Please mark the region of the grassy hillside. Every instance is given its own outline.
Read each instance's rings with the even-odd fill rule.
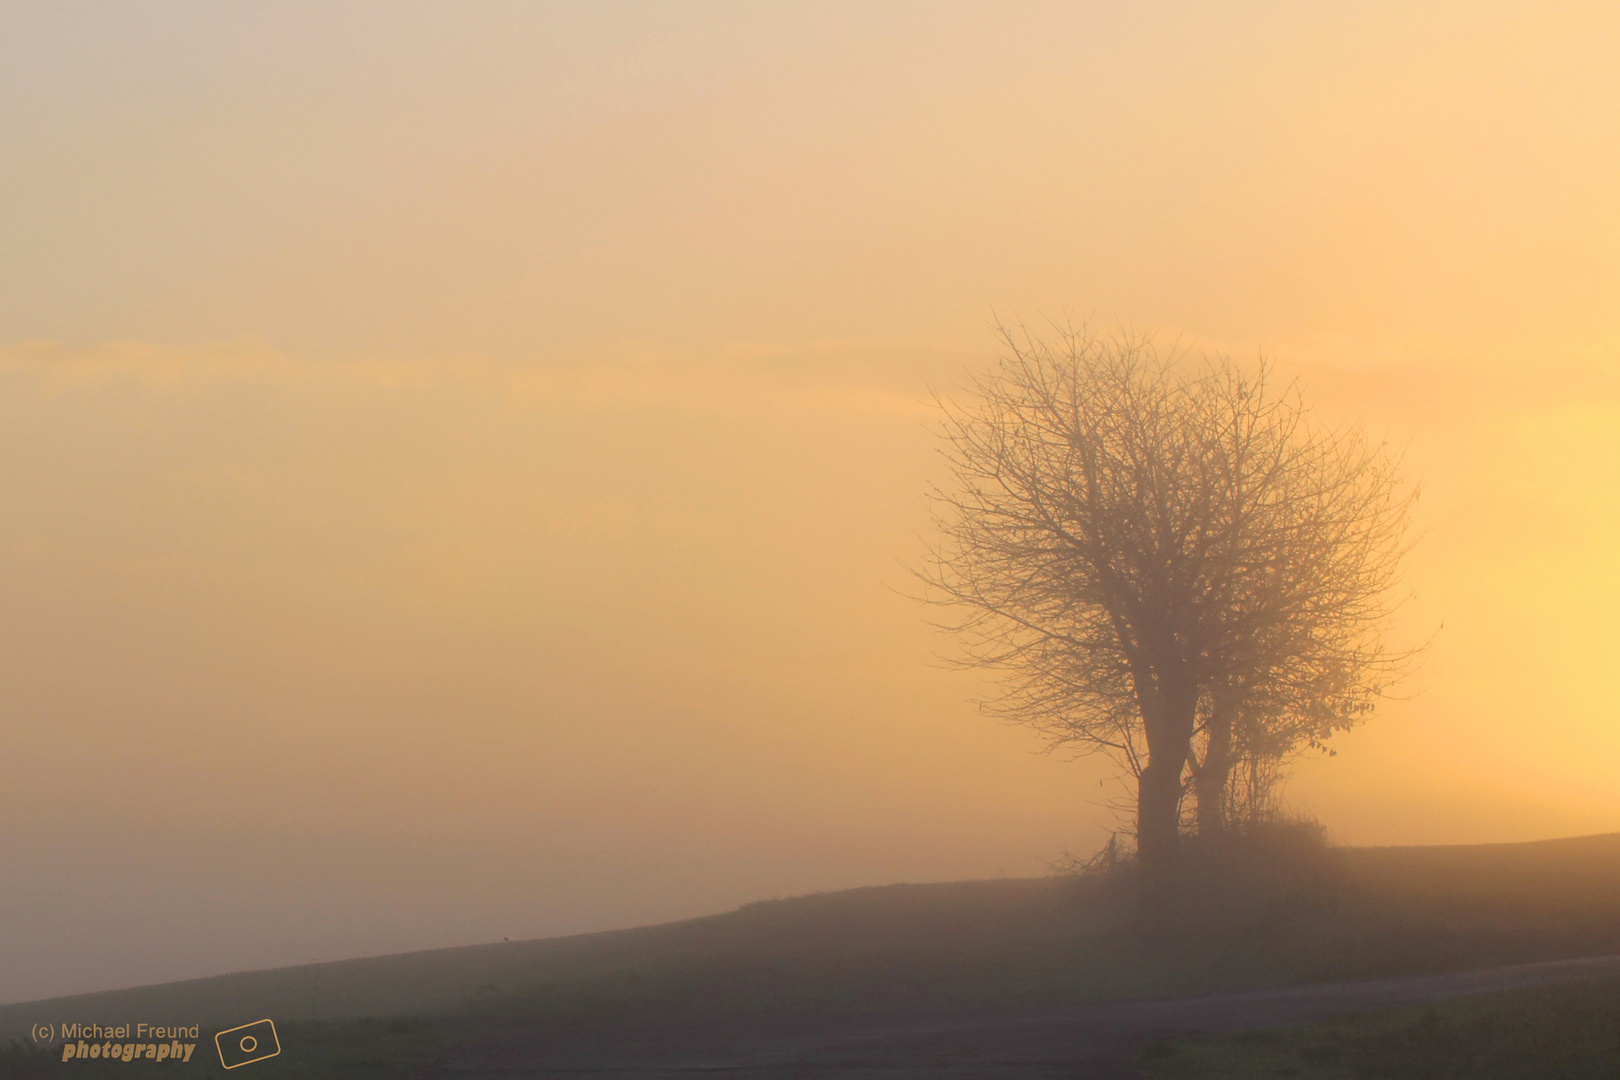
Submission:
[[[730,913],[649,927],[567,937],[439,950],[244,973],[0,1007],[0,1039],[11,1038],[41,1020],[67,1016],[84,1023],[138,1016],[177,1016],[208,1023],[232,1021],[249,1013],[300,1020],[431,1014],[507,999],[523,989],[620,985],[625,989],[680,977],[705,982],[718,970],[750,971],[770,979],[778,968],[789,965],[808,987],[822,973],[893,960],[902,954],[976,967],[994,957],[1041,947],[1086,930],[1088,922],[1063,882],[1037,879],[868,888],[753,904]]]
[[[1139,1064],[1144,1080],[1512,1080],[1611,1080],[1620,1075],[1620,982],[1609,980],[1478,996],[1427,1006],[1386,1010],[1291,1028],[1168,1040],[1150,1047]]]
[[[1056,879],[888,886],[753,904],[726,914],[640,929],[284,968],[0,1008],[0,1039],[16,1038],[38,1021],[119,1022],[147,1018],[219,1028],[270,1015],[280,1025],[410,1016],[455,1018],[455,1024],[623,1022],[647,1011],[862,1013],[1022,1007],[1114,998],[1177,995],[1310,980],[1390,975],[1620,951],[1620,835],[1524,844],[1459,847],[1336,849],[1307,874],[1262,863],[1199,887],[1175,930],[1139,933],[1123,890]]]

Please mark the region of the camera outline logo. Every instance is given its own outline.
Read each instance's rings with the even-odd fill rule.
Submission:
[[[268,1018],[216,1033],[215,1040],[222,1067],[228,1070],[276,1056],[280,1053],[279,1041],[272,1021]],[[274,1048],[266,1051],[266,1035],[269,1046]],[[235,1036],[227,1041],[226,1036]]]

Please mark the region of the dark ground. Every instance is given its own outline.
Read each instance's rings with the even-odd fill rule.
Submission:
[[[472,1080],[483,1077],[642,1078],[715,1074],[747,1080],[796,1077],[885,1077],[1123,1078],[1140,1076],[1141,1052],[1159,1039],[1194,1032],[1226,1032],[1294,1024],[1350,1012],[1436,1001],[1620,974],[1620,956],[1510,966],[1472,972],[1302,986],[1161,1001],[1106,1003],[1022,1012],[973,1013],[865,1023],[819,1023],[812,1017],[766,1019],[760,1016],[581,1026],[560,1030],[507,1032],[447,1055],[427,1074],[437,1080]]]
[[[1123,1061],[1166,1034],[1293,1023],[1337,1012],[1478,993],[1601,968],[1578,958],[1620,956],[1620,835],[1473,847],[1335,849],[1286,830],[1256,845],[1184,851],[1183,909],[1152,929],[1141,923],[1132,883],[1117,876],[888,886],[757,903],[725,914],[653,927],[246,973],[0,1008],[0,1077],[175,1075],[171,1064],[63,1062],[26,1034],[39,1022],[121,1022],[143,1017],[182,1017],[212,1032],[273,1017],[285,1052],[261,1076],[406,1080],[421,1077],[737,1074],[741,1077],[790,1076],[1122,1075]],[[1463,1018],[1455,1034],[1464,1042],[1514,1031],[1517,1046],[1533,1045],[1557,1013],[1540,1005],[1495,1019]],[[1607,1008],[1594,999],[1578,1006],[1602,1042]],[[1362,1037],[1353,1033],[1299,1046],[1313,1055]],[[1368,1043],[1411,1048],[1413,1036],[1381,1030]],[[1357,1072],[1323,1072],[1308,1061],[1306,1069],[1265,1075],[1359,1077]],[[217,1059],[185,1066],[194,1079],[220,1068]],[[1177,1076],[1213,1076],[1198,1063]]]

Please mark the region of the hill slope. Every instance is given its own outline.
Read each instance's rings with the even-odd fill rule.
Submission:
[[[674,1008],[883,1012],[1048,1004],[1203,992],[1324,979],[1372,977],[1620,951],[1620,834],[1533,843],[1473,846],[1341,849],[1329,853],[1336,872],[1330,895],[1281,889],[1240,905],[1213,899],[1180,930],[1148,937],[1132,933],[1121,898],[1056,878],[877,887],[753,904],[730,913],[650,927],[562,938],[447,949],[238,974],[0,1007],[0,1039],[18,1038],[34,1023],[157,1021],[226,1025],[266,1016],[285,1022],[467,1012],[556,1019]]]

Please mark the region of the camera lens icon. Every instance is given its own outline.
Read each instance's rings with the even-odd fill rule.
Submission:
[[[216,1045],[222,1065],[227,1070],[278,1055],[280,1049],[273,1023],[269,1018],[260,1021],[219,1032],[215,1037]]]

